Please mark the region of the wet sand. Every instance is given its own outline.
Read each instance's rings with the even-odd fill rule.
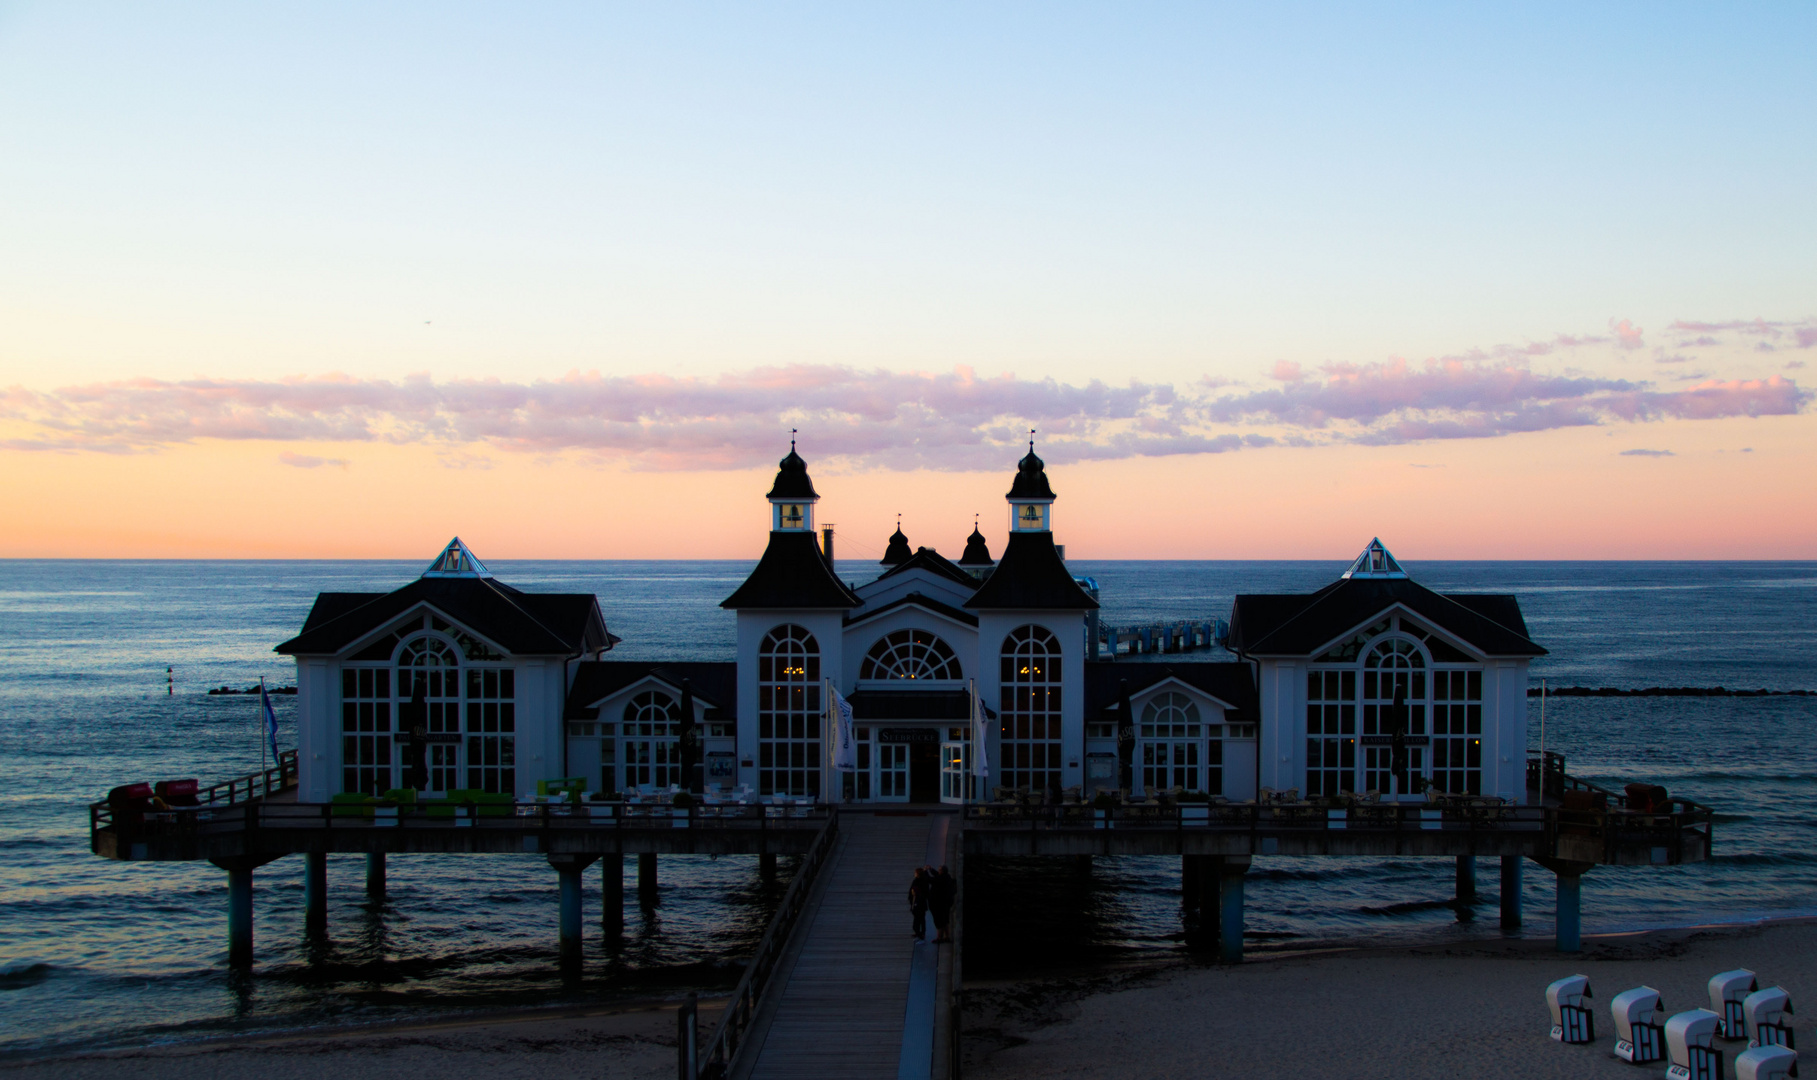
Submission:
[[[1738,966],[1754,969],[1763,985],[1782,984],[1798,1005],[1817,1000],[1817,921],[1798,921],[1589,937],[1578,957],[1559,956],[1546,940],[1510,940],[1441,948],[1331,949],[1252,954],[1251,962],[1232,968],[1177,962],[968,986],[965,1022],[967,1080],[1078,1078],[1322,1077],[1337,1080],[1446,1080],[1459,1076],[1629,1078],[1664,1073],[1663,1065],[1640,1069],[1615,1059],[1607,1003],[1617,992],[1644,983],[1661,990],[1668,1012],[1703,1006],[1709,975]],[[670,1078],[675,1070],[675,1004],[649,1003],[502,1015],[422,1025],[399,1025],[116,1051],[0,1065],[0,1080],[238,1080],[249,1075],[275,1080],[332,1076],[340,1080],[510,1080],[551,1077]],[[1587,1047],[1552,1043],[1542,992],[1548,981],[1572,973],[1588,974],[1595,994],[1598,1040]],[[702,1001],[703,1039],[717,1018],[718,1001]],[[1745,1044],[1727,1043],[1730,1060]]]
[[[1608,1003],[1617,993],[1645,983],[1660,991],[1667,1013],[1707,1006],[1706,980],[1717,972],[1745,966],[1757,972],[1761,986],[1784,985],[1796,1006],[1817,1000],[1817,923],[1802,921],[1585,938],[1585,951],[1571,958],[1552,952],[1549,941],[1498,941],[1475,946],[1262,954],[1240,967],[1179,966],[1084,978],[969,986],[966,1024],[967,1080],[1082,1078],[1202,1078],[1208,1075],[1295,1078],[1434,1080],[1454,1077],[1625,1078],[1664,1074],[1664,1065],[1637,1067],[1615,1058]],[[1595,999],[1597,1041],[1572,1047],[1551,1041],[1543,988],[1553,979],[1578,972],[1589,976]],[[1746,1043],[1722,1043],[1730,1064]]]

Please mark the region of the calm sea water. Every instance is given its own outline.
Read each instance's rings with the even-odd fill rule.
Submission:
[[[583,971],[561,975],[554,955],[555,876],[541,857],[394,857],[385,905],[364,903],[359,857],[331,858],[330,946],[306,948],[301,937],[301,860],[279,860],[257,874],[257,970],[241,977],[224,969],[225,875],[205,864],[118,865],[88,855],[86,805],[116,783],[173,776],[229,777],[259,765],[256,697],[206,697],[209,686],[294,682],[294,671],[270,647],[295,632],[319,590],[390,590],[421,570],[417,562],[0,562],[0,581],[0,1058],[45,1050],[644,994],[728,983],[765,925],[782,885],[759,882],[753,859],[664,858],[659,904],[640,912],[633,896],[623,942],[609,948],[592,929]],[[1817,913],[1817,819],[1805,809],[1817,786],[1817,698],[1553,699],[1547,711],[1547,745],[1569,753],[1572,772],[1611,783],[1647,778],[1720,809],[1716,859],[1698,867],[1598,869],[1584,879],[1584,918],[1588,931]],[[1434,563],[1409,567],[1429,587],[1519,593],[1533,636],[1552,651],[1533,671],[1556,685],[1817,688],[1817,563]],[[1073,960],[1181,950],[1177,859],[1099,859],[1089,879],[1037,862],[995,861],[968,880],[967,972],[1006,975],[1058,954]],[[1450,861],[1259,858],[1248,885],[1249,929],[1259,942],[1449,940],[1498,934],[1492,901],[1474,919],[1450,909]],[[624,658],[732,659],[733,619],[716,605],[749,571],[745,562],[525,562],[493,564],[500,577],[524,589],[598,593]],[[1233,593],[1312,590],[1342,571],[1336,563],[1074,562],[1074,571],[1099,579],[1108,622],[1226,615]],[[1553,883],[1531,864],[1526,877],[1527,934],[1549,935]],[[598,915],[600,870],[587,874],[589,916]],[[1480,866],[1482,894],[1496,894],[1496,865]],[[275,699],[288,745],[291,698]],[[869,576],[874,566],[842,563],[847,579]]]

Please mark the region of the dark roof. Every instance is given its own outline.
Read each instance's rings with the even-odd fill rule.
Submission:
[[[1104,710],[1118,708],[1122,681],[1127,680],[1129,694],[1133,696],[1169,678],[1175,678],[1233,706],[1235,711],[1226,714],[1230,722],[1255,722],[1258,715],[1257,693],[1251,665],[1239,662],[1171,662],[1166,664],[1099,661],[1087,661],[1084,666],[1086,718],[1099,717]]]
[[[516,655],[555,655],[605,648],[619,640],[608,633],[594,594],[527,594],[489,577],[425,577],[386,594],[320,593],[300,635],[277,646],[275,652],[288,655],[332,655],[388,624],[421,603],[429,605],[463,627]]]
[[[721,709],[728,720],[736,716],[737,690],[737,664],[732,662],[588,661],[576,667],[574,681],[566,699],[565,718],[572,720],[600,719],[594,703],[649,676],[653,676],[671,685],[679,692],[683,679],[690,680],[694,697],[708,707]]]
[[[1044,471],[1044,463],[1034,452],[1031,444],[1030,452],[1018,463],[1018,470],[1007,499],[1051,499],[1055,498]]]
[[[1234,601],[1230,623],[1230,648],[1254,655],[1310,656],[1349,632],[1366,625],[1389,608],[1399,603],[1433,626],[1491,656],[1541,656],[1547,651],[1529,639],[1516,597],[1504,594],[1440,594],[1406,578],[1352,578],[1342,579],[1311,594],[1238,595]]]
[[[846,617],[845,625],[854,625],[906,605],[918,605],[963,623],[974,626],[979,625],[977,616],[938,600],[929,597],[918,592],[911,592],[905,596],[858,615]]]
[[[969,589],[977,587],[977,580],[932,548],[920,547],[914,554],[899,562],[879,577],[878,581],[916,569],[922,569],[946,578]]]
[[[779,462],[779,470],[766,499],[818,499],[804,461],[799,455],[791,442],[791,449],[788,455]]]
[[[1028,609],[1096,609],[1099,605],[1075,581],[1060,557],[1050,531],[1012,532],[996,568],[965,605],[969,608]]]
[[[859,606],[861,602],[831,571],[811,532],[772,532],[764,554],[745,582],[720,605],[724,608],[790,608],[845,609]]]
[[[913,557],[906,538],[899,525],[897,529],[888,539],[885,552],[879,564],[890,568],[896,566]]]
[[[987,541],[976,526],[967,539],[966,546],[962,555],[958,562],[959,566],[989,566],[994,564],[989,552]]]
[[[918,690],[861,690],[851,694],[848,699],[852,706],[855,719],[869,721],[914,720],[938,720],[967,721],[970,717],[970,696],[965,690],[940,691]]]

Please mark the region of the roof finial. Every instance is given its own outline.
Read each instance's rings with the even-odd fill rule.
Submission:
[[[1035,429],[1030,429],[1029,434],[1029,450],[1031,454],[1034,452],[1034,435],[1037,433]]]
[[[796,448],[796,436],[798,433],[798,429],[791,428],[791,453],[795,452]]]

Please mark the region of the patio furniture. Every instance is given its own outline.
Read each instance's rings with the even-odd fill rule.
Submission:
[[[1547,986],[1546,997],[1552,1020],[1550,1036],[1554,1040],[1570,1044],[1590,1043],[1595,1039],[1593,1013],[1585,1002],[1593,995],[1587,976],[1579,974],[1559,979]]]
[[[1642,1064],[1660,1061],[1665,1058],[1664,1019],[1659,992],[1650,987],[1642,986],[1619,993],[1611,1002],[1611,1011],[1617,1036],[1614,1052],[1616,1056],[1633,1064]]]
[[[1714,1047],[1713,1042],[1722,1019],[1717,1013],[1704,1009],[1695,1009],[1672,1016],[1665,1025],[1668,1056],[1671,1063],[1667,1076],[1682,1080],[1723,1080],[1723,1053]]]
[[[1717,1032],[1718,1037],[1730,1040],[1740,1040],[1748,1037],[1743,1000],[1758,989],[1755,972],[1745,969],[1736,969],[1712,976],[1707,985],[1711,1011],[1721,1018]]]

